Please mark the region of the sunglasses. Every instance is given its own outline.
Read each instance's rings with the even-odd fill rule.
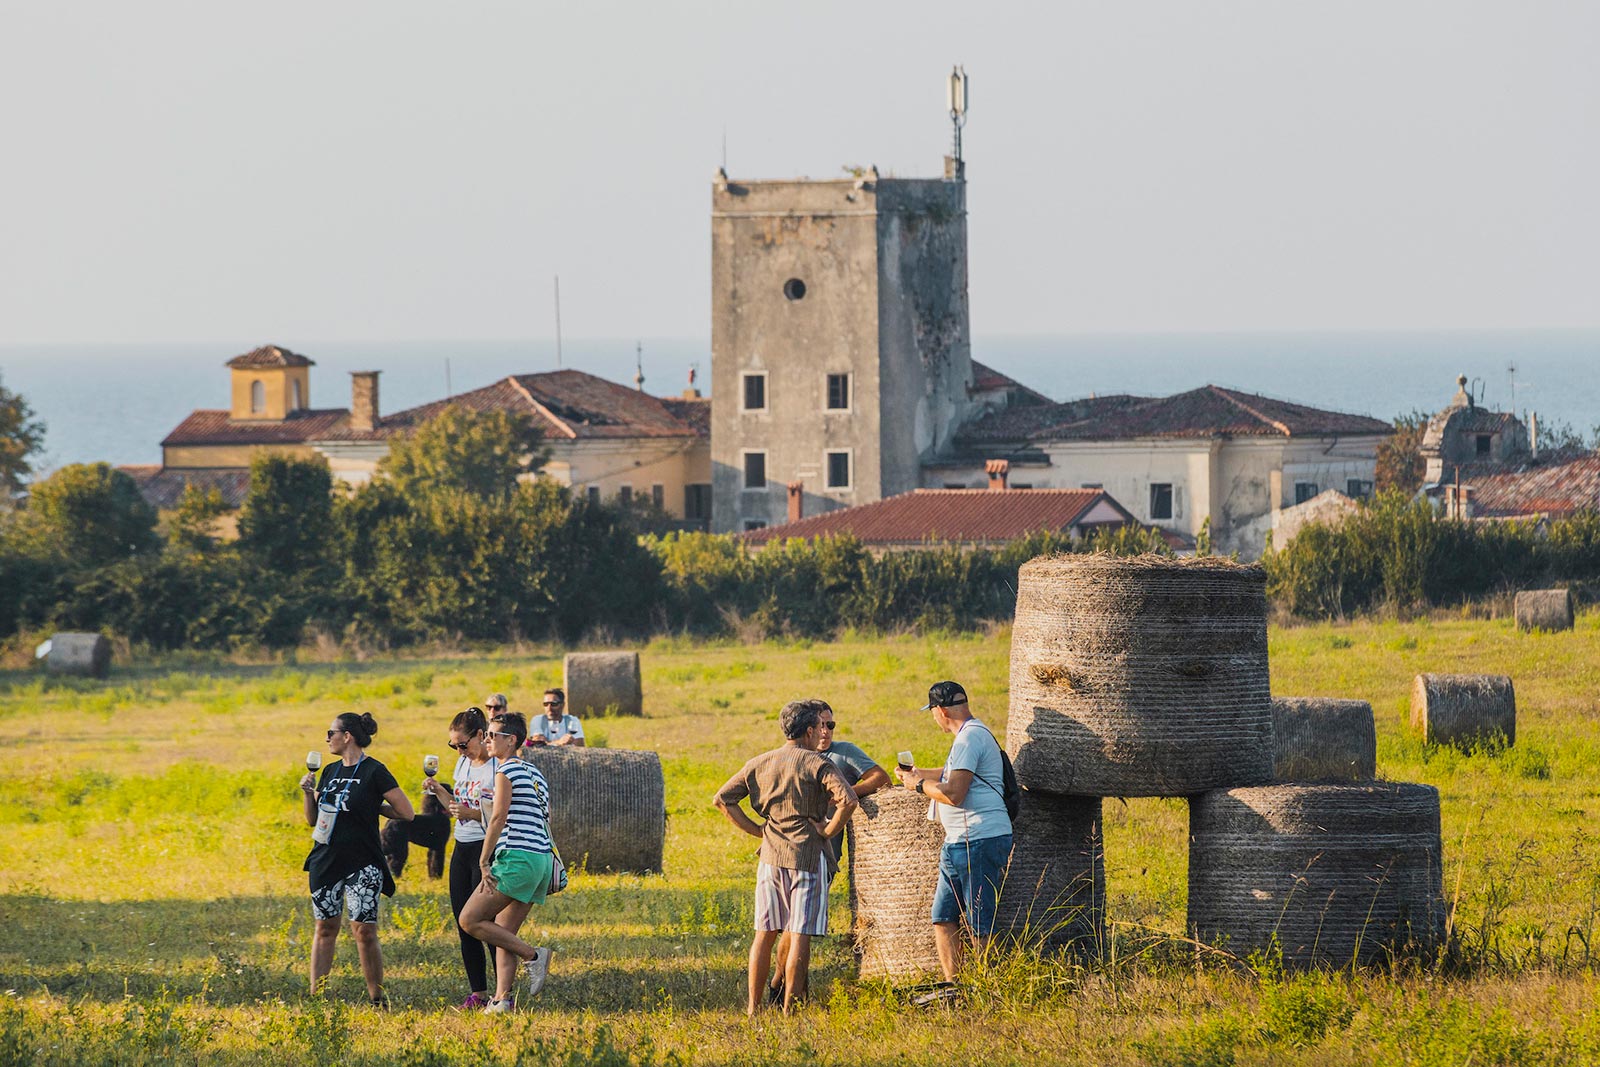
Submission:
[[[350,733],[346,730],[334,729],[329,729],[326,733],[326,739],[330,741],[336,733]]]
[[[487,704],[486,708],[491,711],[504,711],[508,705],[503,704]]]
[[[543,707],[559,707],[563,706],[563,702],[557,701],[543,701]]]
[[[451,741],[447,741],[447,747],[454,751],[462,752],[468,748],[469,742],[458,743]]]
[[[503,739],[514,739],[516,735],[508,732],[492,731],[488,731],[485,736],[490,739],[494,740]]]
[[[837,724],[835,721],[822,721],[817,724],[821,728],[832,730],[836,728]]]

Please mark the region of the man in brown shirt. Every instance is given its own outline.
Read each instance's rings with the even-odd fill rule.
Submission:
[[[755,896],[755,933],[749,956],[747,1014],[754,1015],[759,1010],[768,981],[774,944],[785,930],[791,934],[792,947],[786,962],[784,1012],[806,996],[811,937],[827,934],[828,889],[833,858],[827,841],[841,831],[857,806],[857,797],[833,763],[818,753],[824,704],[820,701],[804,700],[787,703],[779,716],[787,744],[753,758],[719,790],[713,801],[737,828],[762,840]],[[764,821],[758,824],[745,813],[739,802],[745,799]],[[834,809],[832,818],[823,822],[830,805]]]

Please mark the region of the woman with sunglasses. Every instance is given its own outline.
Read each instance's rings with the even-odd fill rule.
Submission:
[[[310,963],[310,990],[315,995],[331,969],[343,911],[348,914],[369,996],[374,1006],[388,1006],[382,985],[383,963],[377,936],[379,894],[393,896],[395,888],[380,845],[379,815],[404,821],[413,819],[413,807],[387,767],[365,753],[379,727],[371,714],[344,713],[336,717],[327,732],[327,750],[339,759],[323,769],[320,783],[312,772],[301,779],[306,823],[314,828],[313,848],[303,867],[309,874],[315,926]]]
[[[516,935],[533,904],[544,902],[553,870],[553,847],[549,833],[549,788],[540,772],[517,755],[527,736],[526,720],[519,712],[495,716],[486,736],[499,763],[494,784],[492,806],[480,859],[481,883],[459,916],[458,924],[468,935],[496,947],[496,994],[484,1011],[492,1014],[513,1011],[512,987],[519,962],[528,963],[528,996],[537,994],[546,980],[550,963],[550,949],[530,945]]]
[[[485,833],[484,803],[491,800],[499,762],[489,750],[485,711],[475,705],[456,715],[450,724],[448,746],[459,754],[449,789],[433,778],[423,784],[441,800],[454,821],[454,846],[449,869],[449,891],[453,915],[457,920],[461,953],[470,988],[469,996],[460,1004],[461,1010],[482,1009],[489,1004],[485,945],[458,926],[462,910],[481,880],[479,865]]]

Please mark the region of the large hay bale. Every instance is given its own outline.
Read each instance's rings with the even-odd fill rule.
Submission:
[[[1010,663],[1010,714],[1007,725],[1008,748],[1022,785],[1055,793],[1095,796],[1178,796],[1220,787],[1271,782],[1273,761],[1272,724],[1269,692],[1264,570],[1212,557],[1180,560],[1148,555],[1136,557],[1081,554],[1037,558],[1021,567]]]
[[[541,746],[524,750],[524,758],[544,775],[550,790],[552,835],[566,865],[591,871],[654,873],[661,872],[665,833],[664,773],[656,752],[558,746]]]
[[[1518,630],[1525,632],[1535,630],[1559,631],[1572,629],[1574,624],[1574,609],[1571,591],[1566,589],[1520,591],[1516,595],[1514,601],[1514,616]]]
[[[1316,697],[1273,697],[1272,704],[1275,753],[1274,777],[1277,782],[1359,781],[1374,779],[1376,770],[1376,733],[1373,709],[1367,701]]]
[[[639,716],[643,714],[641,673],[638,652],[600,652],[596,653],[568,653],[564,660],[564,687],[568,709],[582,716],[608,714]]]
[[[1105,948],[1105,880],[1100,799],[1057,795],[1034,790],[1025,792],[1018,817],[1014,822],[1013,849],[999,900],[995,932],[998,937],[1022,942],[1048,952],[1070,949],[1087,957],[1098,958]]]
[[[1466,749],[1482,743],[1512,745],[1515,740],[1515,696],[1512,678],[1502,675],[1457,675],[1424,673],[1415,676],[1411,699],[1411,724],[1429,744],[1452,745]]]
[[[102,635],[97,633],[63,632],[52,635],[50,650],[47,654],[47,669],[49,673],[79,675],[103,678],[108,676],[112,653],[110,642]]]
[[[1193,936],[1239,955],[1269,947],[1276,934],[1286,963],[1303,966],[1319,963],[1339,966],[1381,958],[1387,951],[1409,945],[1432,946],[1443,936],[1446,912],[1442,881],[1439,794],[1433,786],[1375,782],[1254,787],[1205,793],[1191,800],[1188,924]]]
[[[942,824],[927,821],[928,799],[909,790],[892,787],[863,798],[848,825],[849,873],[853,911],[854,946],[861,978],[909,978],[940,972],[930,917],[943,838]]]

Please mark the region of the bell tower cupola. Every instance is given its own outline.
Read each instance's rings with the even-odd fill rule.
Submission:
[[[227,361],[232,375],[230,417],[232,421],[281,421],[309,408],[309,368],[315,364],[307,357],[274,345],[266,345]]]

